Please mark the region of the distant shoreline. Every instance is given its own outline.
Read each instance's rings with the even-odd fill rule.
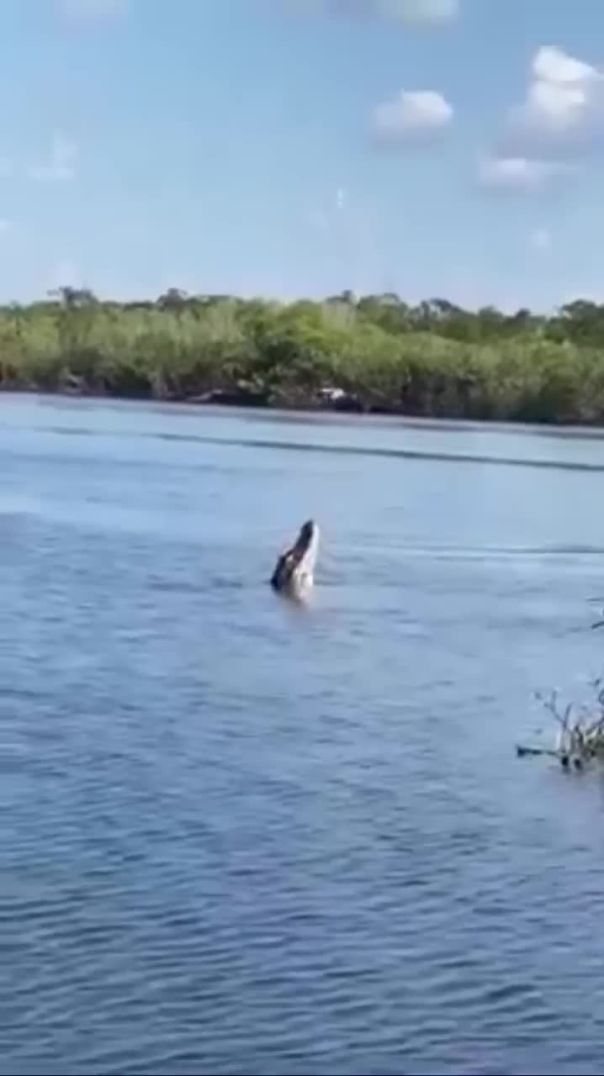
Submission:
[[[308,413],[386,416],[403,419],[509,423],[524,425],[604,428],[604,307],[587,301],[574,302],[547,318],[523,309],[510,316],[489,307],[472,313],[438,298],[411,307],[393,294],[356,298],[349,291],[322,301],[281,303],[224,296],[187,296],[173,288],[155,301],[128,303],[100,301],[91,292],[62,288],[51,301],[0,307],[0,391],[144,401],[202,407],[208,405]]]
[[[224,412],[255,412],[269,414],[280,413],[309,418],[360,420],[366,419],[385,420],[427,428],[458,429],[463,427],[513,429],[567,430],[580,438],[582,429],[586,435],[604,435],[604,421],[600,424],[590,424],[568,418],[561,420],[555,418],[519,420],[494,417],[478,417],[419,414],[402,410],[371,408],[366,409],[338,407],[310,402],[306,404],[282,401],[260,403],[247,400],[238,401],[234,398],[201,400],[195,397],[159,397],[148,394],[130,394],[89,390],[78,392],[63,388],[51,389],[32,386],[6,385],[0,384],[0,399],[19,396],[38,397],[49,400],[126,403],[189,408],[200,413],[205,411]]]

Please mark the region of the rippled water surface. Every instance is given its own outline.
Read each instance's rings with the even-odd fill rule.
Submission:
[[[576,697],[604,665],[604,633],[590,632],[593,598],[604,594],[604,440],[585,434],[339,420],[14,398],[0,400],[0,933],[2,937],[0,1071],[14,1074],[373,1073],[597,1073],[604,1057],[604,785],[596,778],[567,776],[543,760],[516,760],[513,745],[552,731],[530,695],[553,685]],[[306,611],[279,600],[266,584],[277,552],[309,514],[320,520],[323,536],[314,601]]]

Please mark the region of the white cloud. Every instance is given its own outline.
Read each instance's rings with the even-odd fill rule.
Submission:
[[[77,158],[77,147],[58,133],[54,138],[49,161],[43,164],[30,167],[29,174],[31,178],[41,182],[57,182],[70,180],[75,177],[75,169]]]
[[[339,187],[336,192],[335,202],[336,208],[339,211],[344,210],[347,198],[347,193],[344,187]]]
[[[546,161],[519,156],[493,156],[484,158],[479,163],[478,175],[480,184],[485,187],[497,191],[527,193],[539,191],[552,180],[575,170],[563,162]]]
[[[564,157],[591,149],[599,136],[604,135],[604,75],[593,66],[568,54],[556,46],[541,46],[533,57],[531,77],[524,102],[511,111],[505,143],[508,152],[537,157]]]
[[[441,133],[450,123],[453,117],[453,108],[440,93],[432,90],[408,91],[402,90],[393,100],[385,102],[377,106],[373,115],[373,128],[376,136],[382,143],[397,144],[428,140]]]
[[[80,22],[90,22],[107,20],[121,16],[127,10],[127,0],[56,0],[57,8],[61,15],[71,21]]]
[[[541,227],[542,228],[537,228],[532,231],[529,238],[530,245],[535,251],[542,252],[546,252],[551,248],[552,242],[551,234],[548,229]]]
[[[500,191],[528,192],[542,189],[546,184],[577,172],[576,158],[604,145],[604,74],[595,66],[573,56],[556,46],[544,45],[537,50],[532,59],[529,85],[523,102],[509,113],[506,131],[494,153],[480,162],[479,181],[483,186]]]
[[[533,74],[536,79],[558,84],[563,84],[593,80],[599,76],[594,67],[569,55],[556,46],[541,46],[534,57],[532,66]]]

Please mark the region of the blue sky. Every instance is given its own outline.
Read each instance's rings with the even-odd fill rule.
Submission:
[[[0,124],[0,300],[28,300],[62,283],[87,285],[106,297],[154,296],[170,285],[194,292],[319,296],[350,288],[358,292],[395,290],[409,300],[439,296],[472,306],[490,303],[548,309],[579,295],[604,300],[601,254],[604,246],[604,5],[600,0],[281,0],[4,0],[0,7],[0,84],[6,105]]]

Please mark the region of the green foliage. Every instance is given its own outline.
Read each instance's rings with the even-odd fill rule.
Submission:
[[[305,300],[287,304],[222,296],[191,296],[173,287],[153,302],[124,303],[101,302],[91,292],[62,287],[45,302],[0,307],[0,387],[188,400],[215,390],[243,398],[247,392],[270,403],[306,407],[320,406],[320,390],[330,386],[343,390],[359,409],[428,416],[477,418],[534,422],[604,422],[604,307],[581,299],[568,304],[548,319],[524,309],[508,315],[490,307],[471,313],[438,297],[411,307],[392,293],[356,298],[349,290],[320,302]]]

